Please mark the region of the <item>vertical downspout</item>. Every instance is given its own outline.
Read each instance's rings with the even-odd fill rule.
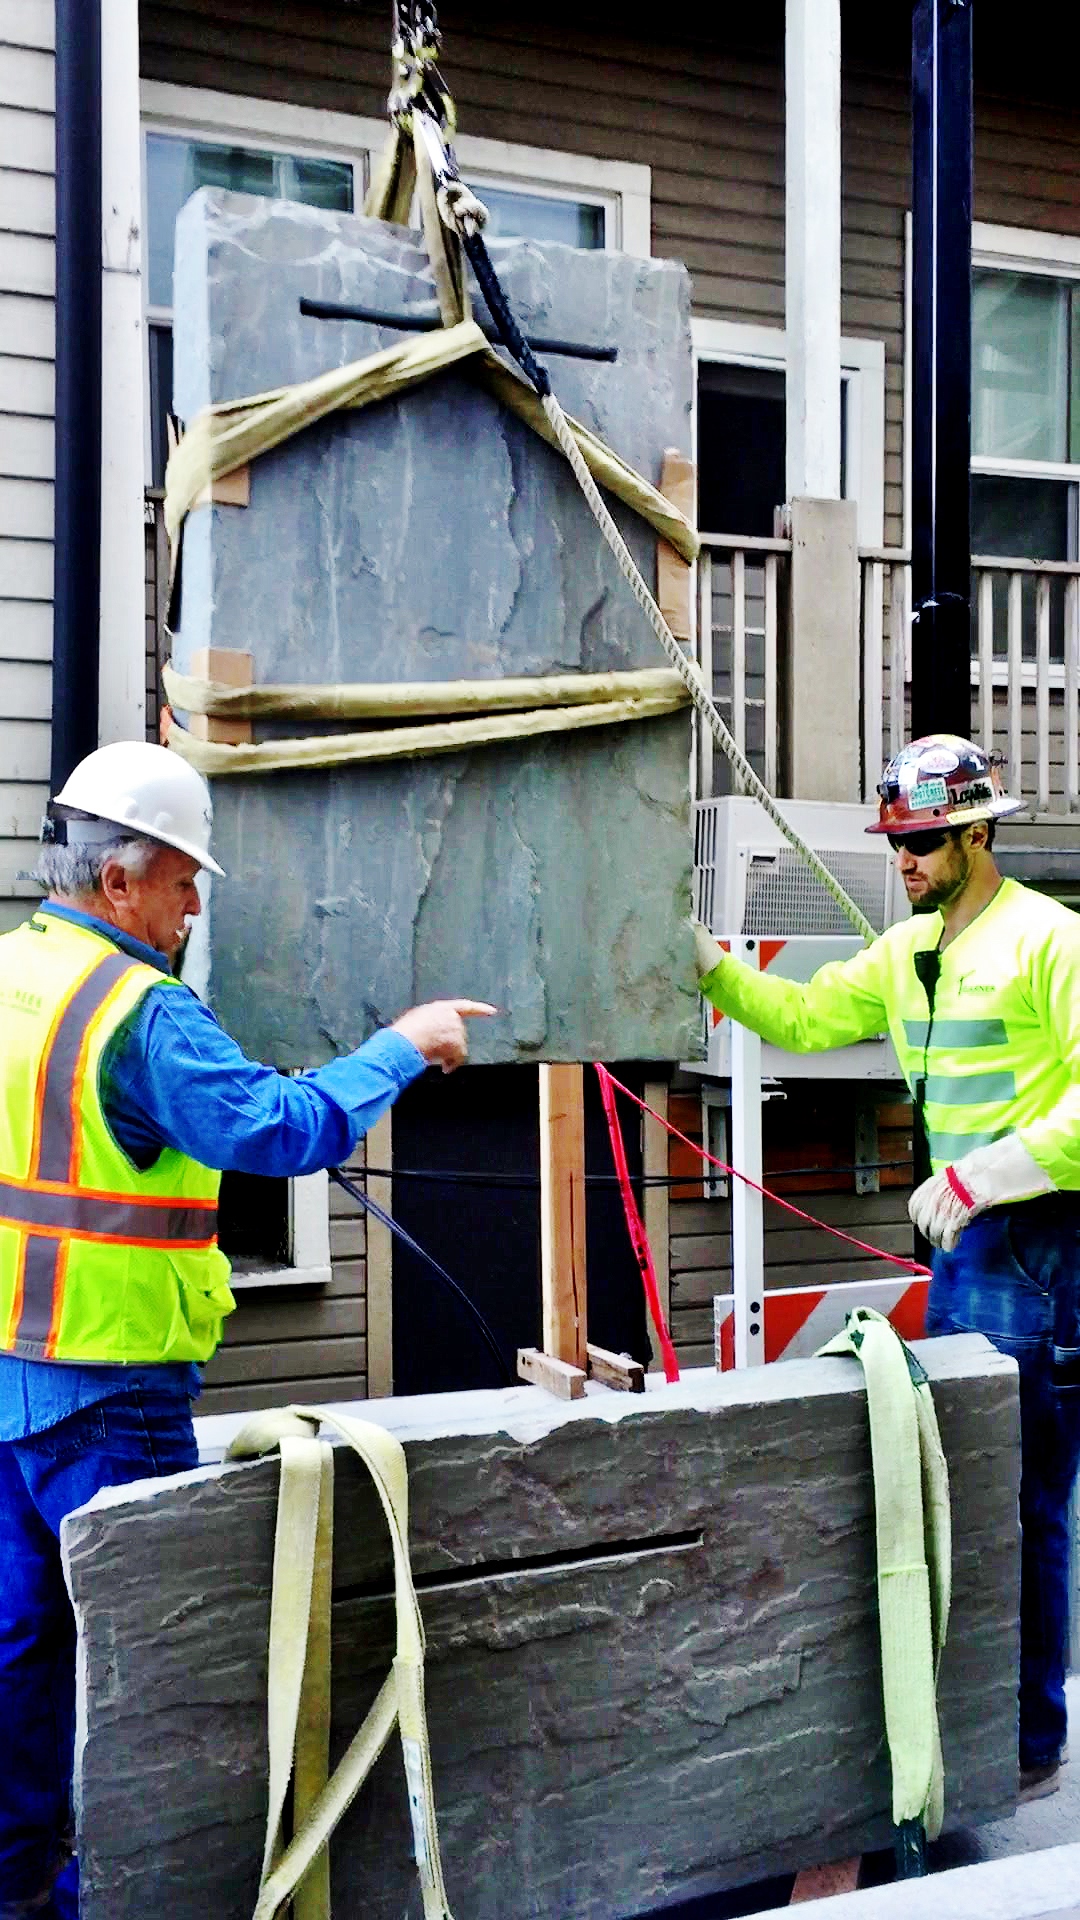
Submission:
[[[98,745],[101,509],[102,273],[101,108],[101,0],[56,0],[56,328],[54,609],[51,788],[55,794],[75,764]]]

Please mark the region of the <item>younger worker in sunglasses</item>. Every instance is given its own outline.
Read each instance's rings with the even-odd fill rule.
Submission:
[[[1019,1718],[1021,1798],[1055,1792],[1067,1732],[1064,1681],[1069,1605],[1069,1501],[1080,1455],[1080,915],[1000,874],[992,853],[996,821],[1022,805],[1005,793],[995,761],[971,741],[940,733],[909,743],[888,764],[880,784],[880,818],[866,831],[888,835],[913,913],[851,959],[824,966],[806,985],[759,973],[723,952],[705,928],[697,929],[701,990],[712,1004],[781,1048],[802,1053],[855,1042],[887,1028],[927,1133],[933,1173],[911,1195],[910,1218],[935,1248],[927,1332],[979,1331],[1018,1362],[1020,1372],[1022,1565]]]

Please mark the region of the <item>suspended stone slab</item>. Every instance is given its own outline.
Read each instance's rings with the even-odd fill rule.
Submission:
[[[696,1058],[701,1046],[689,931],[688,710],[661,717],[413,761],[215,779],[215,846],[229,881],[217,884],[189,966],[225,1022],[248,1048],[281,1066],[310,1065],[356,1043],[411,1002],[453,993],[487,998],[502,1012],[471,1035],[475,1061]],[[601,538],[566,462],[461,366],[388,403],[335,414],[251,463],[249,506],[198,505],[185,522],[176,666],[185,673],[203,648],[250,652],[255,683],[407,683],[662,668],[667,662]],[[204,406],[295,383],[401,343],[409,332],[360,318],[320,317],[328,308],[398,317],[407,327],[435,319],[434,289],[418,234],[359,217],[206,189],[187,204],[176,227],[175,408],[188,421]],[[527,334],[589,351],[546,356],[561,402],[655,485],[668,447],[689,449],[692,382],[688,276],[682,266],[535,242],[492,243],[495,263]],[[657,534],[628,508],[615,513],[647,581],[656,585]],[[318,723],[256,720],[255,741],[326,731]]]
[[[738,1374],[698,1371],[637,1397],[590,1385],[584,1400],[567,1404],[529,1387],[376,1402],[351,1409],[400,1435],[409,1461],[412,1557],[427,1633],[427,1694],[437,1804],[450,1906],[464,1920],[625,1920],[728,1886],[890,1844],[890,1777],[883,1736],[868,1419],[861,1369],[854,1360],[801,1360]],[[262,1848],[266,1795],[266,1658],[278,1467],[270,1459],[112,1491],[66,1520],[62,1541],[81,1634],[77,1784],[84,1920],[251,1920]],[[1016,1368],[975,1335],[921,1343],[952,1478],[955,1599],[939,1689],[948,1818],[968,1825],[1011,1809],[1016,1786],[1018,1408]],[[392,1651],[391,1561],[384,1522],[355,1455],[337,1450],[333,1736],[340,1753],[372,1700]],[[332,1843],[334,1920],[398,1920],[421,1913],[396,1734]],[[240,1419],[203,1422],[206,1446],[221,1445]]]

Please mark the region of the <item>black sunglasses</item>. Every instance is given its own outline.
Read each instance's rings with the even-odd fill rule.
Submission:
[[[917,856],[930,854],[940,849],[950,837],[949,829],[932,829],[902,834],[888,833],[887,838],[893,851],[905,851]]]

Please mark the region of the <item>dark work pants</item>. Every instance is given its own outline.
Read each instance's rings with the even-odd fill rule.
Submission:
[[[75,1623],[62,1572],[58,1535],[63,1516],[89,1500],[99,1489],[195,1467],[198,1459],[188,1400],[135,1388],[85,1408],[31,1437],[0,1443],[0,1920],[32,1912],[37,1920],[74,1920],[78,1910],[77,1871],[72,1859],[70,1799],[74,1735]],[[44,1908],[34,1905],[52,1886],[52,1897]]]
[[[1080,1453],[1080,1196],[1056,1195],[985,1213],[967,1226],[955,1252],[934,1254],[927,1333],[978,1331],[1018,1362],[1020,1377],[1021,1465],[1020,1519],[1022,1531],[1020,1618],[1019,1759],[1024,1769],[1055,1762],[1066,1739],[1065,1677],[1069,1628],[1069,1505]]]

